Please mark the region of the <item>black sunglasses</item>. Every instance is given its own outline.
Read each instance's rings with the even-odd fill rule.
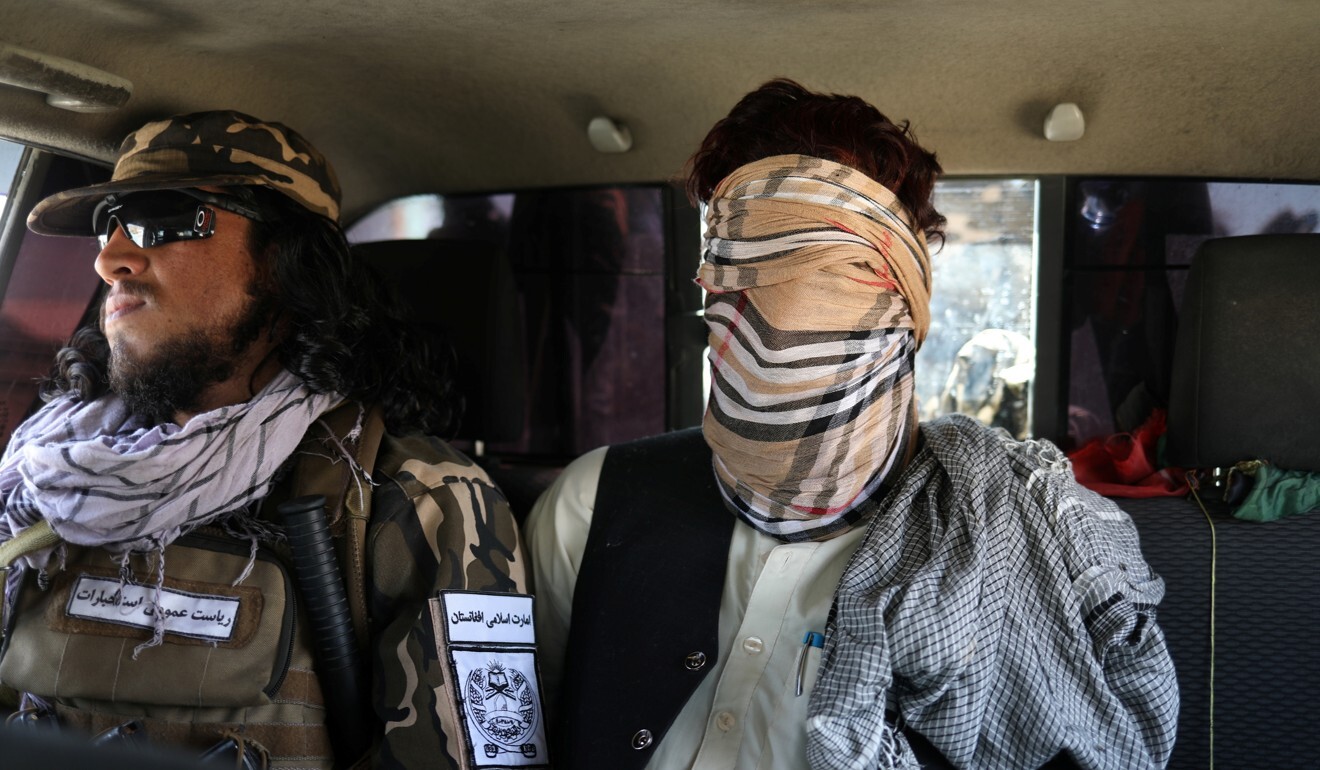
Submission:
[[[263,221],[258,211],[235,196],[215,194],[193,189],[174,189],[109,195],[96,206],[93,215],[93,230],[104,249],[117,226],[138,248],[148,248],[175,241],[205,239],[214,235],[215,208],[229,211],[255,221]]]

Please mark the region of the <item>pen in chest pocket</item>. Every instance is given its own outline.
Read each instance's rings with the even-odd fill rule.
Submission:
[[[823,648],[824,636],[821,632],[808,631],[804,635],[801,647],[798,652],[796,671],[795,698],[801,696],[803,692],[805,673],[809,647]]]

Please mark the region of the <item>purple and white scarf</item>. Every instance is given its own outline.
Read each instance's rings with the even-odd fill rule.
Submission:
[[[252,400],[196,415],[184,425],[145,425],[130,413],[121,399],[112,394],[87,403],[71,395],[51,401],[16,430],[0,464],[0,542],[6,542],[44,518],[63,540],[77,545],[101,547],[117,555],[161,549],[184,533],[266,497],[278,469],[295,450],[310,425],[341,398],[335,394],[314,394],[295,375],[283,370]],[[48,548],[22,556],[22,564],[43,571],[56,549]]]

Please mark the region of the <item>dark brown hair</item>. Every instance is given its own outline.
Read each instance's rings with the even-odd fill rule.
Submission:
[[[688,163],[686,190],[694,201],[708,201],[717,185],[736,168],[761,159],[784,154],[798,154],[826,159],[856,169],[892,191],[915,218],[915,227],[924,232],[929,241],[942,240],[945,218],[930,204],[934,183],[942,170],[934,154],[919,146],[906,121],[896,124],[860,97],[813,93],[792,80],[776,78],[743,97],[725,118],[716,123]]]

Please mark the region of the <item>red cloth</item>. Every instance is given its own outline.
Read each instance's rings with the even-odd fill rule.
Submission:
[[[1166,431],[1165,412],[1156,409],[1142,426],[1131,433],[1123,433],[1093,440],[1068,455],[1072,463],[1075,477],[1079,483],[1107,497],[1139,498],[1184,496],[1189,492],[1183,471],[1177,468],[1157,468],[1158,440]]]

